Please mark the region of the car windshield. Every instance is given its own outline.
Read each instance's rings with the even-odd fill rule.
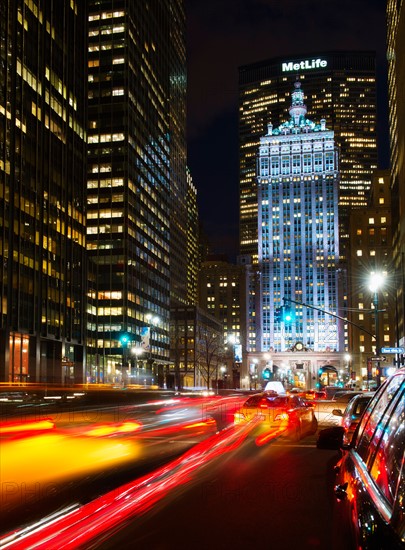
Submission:
[[[288,398],[286,397],[279,397],[281,396],[277,397],[267,398],[267,403],[269,407],[275,407],[273,408],[280,407],[284,407],[288,405]]]
[[[271,397],[267,395],[255,395],[248,399],[245,404],[245,407],[258,407],[261,405],[265,404],[265,406],[275,408],[280,407],[284,407],[288,405],[288,398],[280,396]]]

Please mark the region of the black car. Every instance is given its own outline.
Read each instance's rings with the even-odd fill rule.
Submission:
[[[343,444],[343,427],[336,427],[321,431],[317,443],[318,448],[342,448],[342,457],[336,466],[337,478],[335,493],[338,502],[338,510],[344,525],[348,525],[352,544],[349,548],[368,550],[397,550],[405,548],[405,369],[400,369],[382,385],[371,399],[361,418],[351,441],[347,446]]]

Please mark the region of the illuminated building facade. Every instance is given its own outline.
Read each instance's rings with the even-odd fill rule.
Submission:
[[[170,324],[171,332],[170,345],[173,368],[166,377],[168,388],[187,388],[204,389],[217,387],[218,381],[221,371],[221,367],[225,365],[223,327],[219,320],[202,308],[196,305],[172,307]]]
[[[197,198],[197,190],[193,182],[190,171],[187,168],[187,194],[186,198],[187,210],[187,304],[197,304],[198,298],[198,275],[200,259],[199,250],[199,222]]]
[[[375,54],[371,52],[327,52],[314,55],[287,58],[278,58],[240,67],[239,72],[240,214],[240,254],[252,254],[253,262],[257,261],[258,250],[256,165],[256,153],[262,135],[270,121],[276,126],[288,117],[288,113],[292,80],[298,77],[309,94],[306,100],[309,111],[314,119],[325,119],[327,127],[334,131],[340,159],[339,210],[341,244],[340,254],[344,254],[344,247],[348,237],[348,214],[351,208],[366,204],[370,187],[372,173],[377,167]]]
[[[210,256],[202,263],[199,276],[199,305],[207,311],[222,323],[224,335],[224,343],[227,349],[227,369],[229,378],[232,382],[232,387],[239,387],[244,374],[241,364],[246,351],[249,285],[251,279],[250,264],[245,262],[243,258],[238,257],[236,265],[231,263],[220,257]]]
[[[397,332],[395,342],[405,348],[405,103],[404,99],[405,79],[405,6],[403,1],[393,0],[387,0],[387,48],[388,70],[389,116],[389,123],[391,154],[391,183],[392,207],[393,244],[397,291],[395,308],[398,321]]]
[[[147,381],[162,380],[162,369],[169,368],[169,329],[170,305],[187,302],[187,271],[185,267],[187,255],[187,191],[185,117],[186,80],[185,57],[185,14],[182,0],[121,2],[90,0],[89,5],[88,35],[89,113],[87,200],[87,241],[92,268],[89,275],[91,290],[89,294],[89,348],[88,375],[93,379],[101,381],[125,380],[133,348],[141,346],[143,333],[147,328],[150,339],[150,354],[139,356],[139,363],[147,359],[149,371]],[[150,313],[158,320],[153,327],[147,322]]]
[[[328,130],[324,118],[317,124],[306,118],[307,111],[301,82],[296,80],[289,110],[290,119],[276,128],[269,124],[267,134],[261,137],[257,158],[257,180],[258,210],[257,214],[258,236],[258,269],[260,276],[256,297],[256,321],[255,342],[250,342],[250,350],[283,352],[293,347],[297,342],[314,352],[333,351],[343,351],[343,339],[341,323],[337,318],[327,315],[325,311],[337,315],[339,306],[339,279],[338,192],[339,177],[337,149],[333,130]]]
[[[349,348],[351,355],[351,364],[359,381],[366,386],[367,376],[367,358],[373,356],[376,351],[376,340],[373,336],[378,329],[378,340],[380,347],[392,347],[396,341],[395,279],[393,278],[392,233],[392,207],[390,187],[390,172],[386,170],[379,170],[373,175],[370,197],[368,207],[354,210],[350,216],[350,248],[349,275],[350,285],[348,319],[354,323],[349,325]],[[378,307],[378,326],[376,326],[375,310],[373,302],[374,296],[369,287],[370,275],[376,272],[382,273],[386,281],[379,290]],[[382,366],[392,368],[395,355],[390,355]],[[374,371],[371,376],[375,377]],[[377,366],[375,362],[373,369]]]
[[[71,0],[52,2],[17,0],[13,2],[0,0],[0,203],[1,207],[0,276],[1,305],[0,328],[0,380],[10,382],[82,382],[85,357],[84,339],[86,326],[85,317],[86,269],[85,250],[86,108],[86,17],[84,3]]]

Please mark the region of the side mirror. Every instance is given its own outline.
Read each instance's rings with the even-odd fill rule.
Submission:
[[[342,413],[341,409],[333,409],[332,412],[333,415],[342,417],[343,415],[343,411]]]
[[[320,449],[339,450],[343,445],[343,440],[344,428],[339,426],[340,427],[333,427],[325,429],[320,431],[317,442],[317,448]]]

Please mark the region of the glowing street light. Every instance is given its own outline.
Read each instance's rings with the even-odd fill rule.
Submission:
[[[373,295],[373,300],[375,320],[375,354],[378,358],[380,352],[379,329],[379,312],[378,308],[379,304],[379,298],[378,293],[379,289],[383,287],[385,279],[384,273],[379,272],[371,272],[369,280],[369,288]],[[377,388],[381,382],[380,363],[378,360],[377,365]]]

